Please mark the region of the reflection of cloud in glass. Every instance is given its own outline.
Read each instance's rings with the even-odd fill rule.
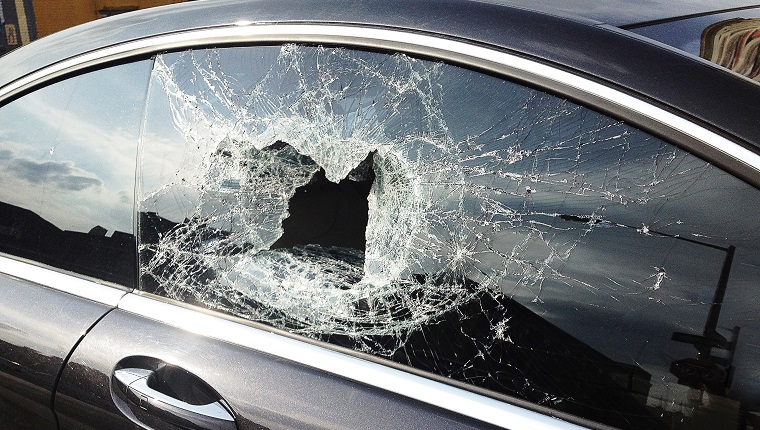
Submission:
[[[716,23],[706,28],[702,34],[701,41],[700,56],[722,66],[755,80],[760,80],[760,19],[747,19],[735,18]]]
[[[19,178],[34,184],[46,183],[62,189],[74,191],[80,191],[90,187],[97,188],[103,185],[101,179],[85,176],[85,172],[75,167],[72,162],[57,162],[49,161],[40,163],[32,160],[21,158],[15,158],[4,164],[7,171],[12,173]]]
[[[19,107],[23,116],[21,122],[28,125],[27,129],[36,129],[35,139],[22,139],[28,147],[40,148],[40,141],[45,141],[48,147],[41,147],[46,150],[53,150],[50,158],[78,160],[76,164],[80,167],[93,172],[107,183],[109,178],[117,179],[134,176],[134,148],[137,132],[124,130],[124,128],[137,123],[139,111],[135,110],[135,118],[123,118],[124,112],[112,119],[107,116],[90,117],[82,108],[58,106],[40,97],[28,100]],[[121,108],[115,100],[109,103],[99,99],[97,104],[103,108],[105,112],[117,111]],[[43,133],[38,129],[51,130]]]

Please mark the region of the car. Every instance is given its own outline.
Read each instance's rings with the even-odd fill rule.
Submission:
[[[189,2],[106,18],[45,37],[0,58],[0,427],[24,429],[361,429],[757,428],[760,416],[760,247],[760,95],[757,42],[760,8],[750,2],[593,2],[337,0],[317,1],[221,0]]]

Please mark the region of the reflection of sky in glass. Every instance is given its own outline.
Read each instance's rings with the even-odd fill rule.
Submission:
[[[135,153],[151,61],[144,61],[105,69],[68,79],[36,91],[10,103],[0,110],[0,185],[3,201],[35,212],[61,229],[86,232],[97,225],[106,228],[110,235],[114,230],[129,232],[133,230],[132,211]]]
[[[503,94],[493,82],[483,82],[481,87],[468,80],[464,85],[448,84],[452,96],[446,121],[453,134],[469,139],[467,147],[488,153],[459,153],[475,175],[467,180],[501,189],[499,193],[481,193],[502,209],[491,221],[505,224],[492,237],[489,249],[509,254],[518,249],[520,264],[512,260],[512,274],[503,278],[499,285],[538,313],[616,361],[639,365],[652,374],[673,381],[666,366],[672,361],[696,355],[693,347],[669,340],[674,330],[701,335],[726,253],[704,245],[738,246],[718,330],[725,334],[735,325],[742,326],[740,344],[755,352],[736,353],[737,366],[749,370],[755,362],[760,328],[751,313],[757,312],[756,299],[749,301],[760,263],[756,245],[760,240],[756,214],[759,192],[702,161],[638,131],[571,104],[560,104],[506,88]],[[760,387],[750,386],[757,369],[738,376],[734,388],[750,399]],[[481,262],[500,267],[504,260],[486,256]],[[704,244],[659,235],[655,232],[687,238]],[[488,109],[484,108],[482,100],[490,100]]]

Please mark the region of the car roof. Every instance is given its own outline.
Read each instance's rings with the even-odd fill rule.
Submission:
[[[279,0],[205,0],[160,7],[98,20],[45,37],[0,58],[0,91],[10,83],[45,67],[102,48],[158,35],[212,28],[277,23],[313,23],[370,26],[431,34],[462,40],[526,56],[562,68],[644,98],[742,144],[760,151],[760,102],[760,85],[713,64],[664,45],[591,18],[529,9],[524,5],[507,5],[506,1],[460,0],[311,0],[301,1]],[[579,4],[584,0],[570,0]]]
[[[289,21],[348,22],[363,24],[390,25],[412,28],[423,28],[431,26],[431,22],[446,22],[457,16],[466,24],[473,23],[477,31],[489,31],[485,24],[468,18],[482,16],[483,12],[512,10],[519,9],[555,16],[589,25],[640,26],[648,22],[658,22],[680,16],[690,16],[751,7],[754,0],[646,0],[642,2],[626,0],[565,0],[558,2],[551,0],[419,0],[412,2],[401,0],[204,0],[153,8],[94,21],[58,32],[34,42],[35,51],[29,50],[13,51],[4,57],[4,67],[0,69],[0,88],[14,79],[48,64],[98,48],[147,36],[197,28],[225,25],[245,17],[256,23]],[[462,14],[462,10],[471,10],[471,14]]]

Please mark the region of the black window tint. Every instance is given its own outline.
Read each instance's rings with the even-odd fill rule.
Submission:
[[[0,107],[0,251],[77,273],[134,287],[136,276],[136,258],[133,216],[136,150],[151,62],[145,61],[99,70],[67,79],[37,90]]]
[[[760,335],[755,285],[760,269],[758,191],[708,163],[639,130],[561,98],[478,72],[398,55],[289,45],[175,53],[159,56],[152,76],[140,170],[139,211],[141,288],[368,353],[504,394],[610,425],[627,428],[733,428],[753,421],[760,392],[757,361]]]

